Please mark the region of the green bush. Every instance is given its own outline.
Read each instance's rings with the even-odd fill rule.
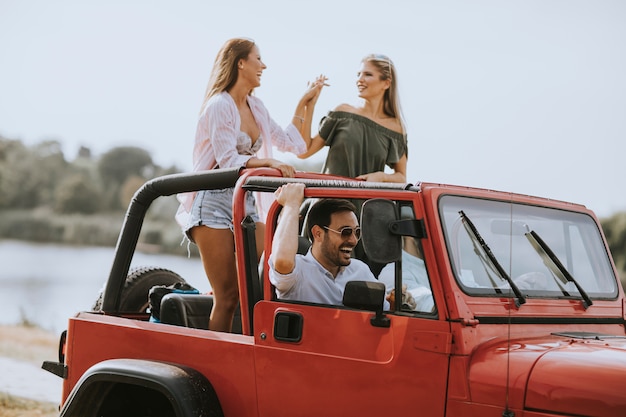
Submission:
[[[55,210],[60,213],[70,214],[75,213],[92,214],[98,211],[102,205],[100,194],[93,186],[89,180],[84,175],[76,174],[63,180],[57,188],[55,195]]]
[[[626,289],[626,212],[621,212],[600,220],[602,227],[604,233],[616,267],[623,285]]]

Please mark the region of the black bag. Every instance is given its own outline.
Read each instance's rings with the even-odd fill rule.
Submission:
[[[200,294],[199,290],[185,282],[178,282],[168,286],[161,285],[152,287],[149,292],[148,298],[151,316],[150,317],[150,321],[160,323],[160,312],[161,300],[166,294],[173,293],[196,294]]]

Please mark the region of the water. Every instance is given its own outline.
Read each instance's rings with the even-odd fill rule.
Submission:
[[[27,320],[45,329],[58,333],[67,328],[67,319],[80,311],[90,310],[109,274],[114,254],[114,248],[64,246],[56,244],[38,244],[27,242],[8,240],[0,240],[0,324],[15,324]],[[130,266],[155,266],[167,268],[177,273],[202,292],[209,291],[210,287],[199,259],[178,256],[136,253]]]

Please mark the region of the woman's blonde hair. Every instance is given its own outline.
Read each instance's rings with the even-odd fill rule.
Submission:
[[[255,45],[254,41],[246,38],[233,38],[226,42],[219,51],[215,59],[210,76],[201,110],[202,111],[210,98],[215,95],[230,89],[237,82],[238,72],[237,65],[241,59],[246,60]]]
[[[383,99],[383,110],[386,115],[397,119],[401,124],[403,132],[405,132],[405,124],[402,112],[398,90],[397,73],[394,65],[390,58],[385,55],[377,54],[369,54],[362,59],[362,62],[370,62],[381,72],[381,80],[390,80],[390,87],[385,91]]]

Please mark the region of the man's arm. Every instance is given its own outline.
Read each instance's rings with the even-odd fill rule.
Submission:
[[[299,216],[300,206],[304,197],[304,184],[300,183],[289,183],[282,186],[276,190],[275,195],[277,202],[283,206],[276,231],[272,243],[272,256],[274,268],[279,274],[290,274],[294,269],[298,245],[299,225]]]

